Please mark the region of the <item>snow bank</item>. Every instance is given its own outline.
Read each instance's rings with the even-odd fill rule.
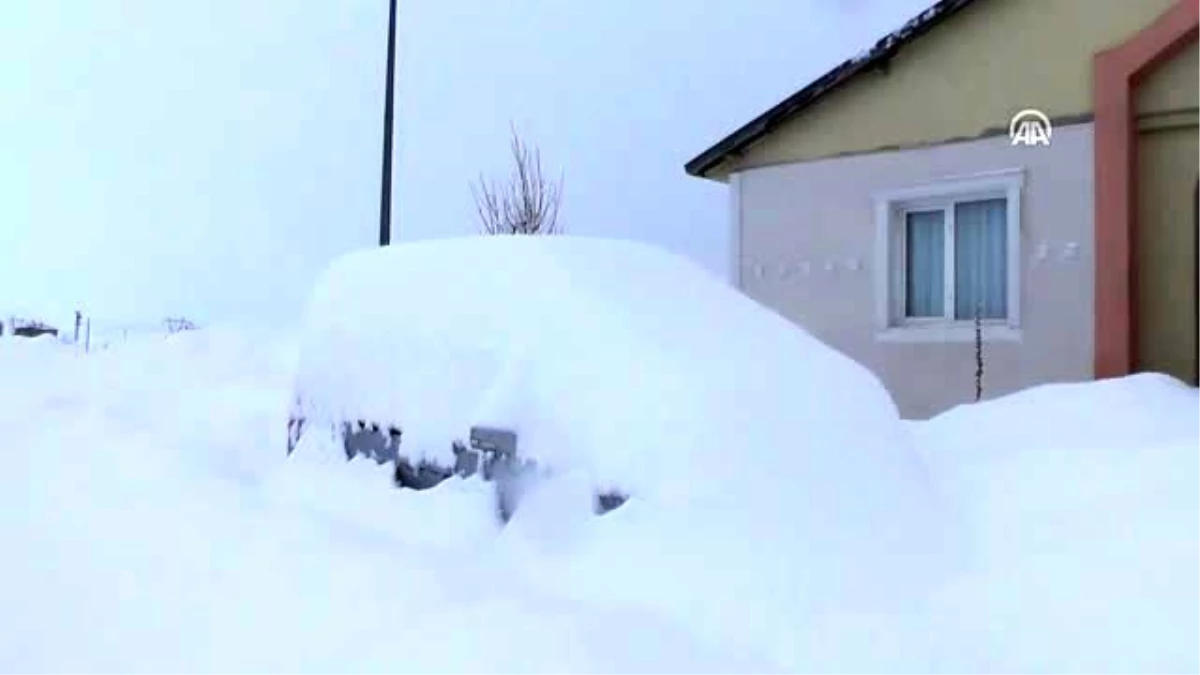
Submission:
[[[517,431],[522,453],[554,465],[585,468],[601,482],[616,481],[641,494],[694,496],[699,490],[726,493],[726,486],[693,481],[694,472],[724,474],[730,483],[740,476],[784,472],[818,477],[864,461],[875,469],[860,477],[887,496],[895,477],[912,478],[914,463],[889,395],[869,372],[680,258],[634,243],[573,238],[480,237],[402,245],[345,256],[328,270],[313,297],[302,343],[297,388],[300,410],[312,423],[362,419],[402,428],[406,455],[452,463],[451,442],[465,439],[472,424],[499,424]]]
[[[571,237],[481,237],[407,244],[345,256],[326,271],[313,297],[302,339],[297,382],[298,409],[311,428],[360,419],[403,430],[402,454],[451,466],[450,446],[477,423],[515,429],[520,452],[563,476],[554,513],[585,513],[593,491],[615,487],[632,496],[626,519],[646,521],[637,537],[623,537],[608,553],[649,555],[647,584],[668,584],[693,597],[702,585],[713,603],[692,603],[714,631],[741,620],[748,640],[755,626],[771,624],[770,642],[801,629],[798,622],[819,606],[873,604],[916,593],[941,566],[932,559],[942,534],[936,501],[888,393],[869,371],[682,258],[642,244]],[[730,595],[741,593],[736,617],[728,617]]]
[[[244,331],[226,329],[142,340],[86,357],[63,345],[0,340],[0,426],[4,439],[0,478],[0,538],[7,554],[0,558],[0,672],[771,672],[771,662],[703,641],[656,615],[585,606],[512,579],[497,579],[491,556],[481,555],[480,538],[495,529],[482,505],[482,484],[459,483],[420,496],[391,489],[362,465],[319,466],[321,456],[310,452],[287,461],[280,451],[291,375],[286,369],[292,348]],[[237,455],[257,470],[241,474],[228,470]],[[395,520],[378,518],[380,511],[397,513]]]
[[[1101,518],[1094,525],[1104,527],[1108,515],[1101,516],[1095,507],[1129,499],[1141,508],[1163,496],[1182,494],[1185,500],[1196,490],[1200,475],[1194,471],[1200,445],[1200,401],[1196,389],[1162,374],[1144,374],[1090,383],[1045,385],[997,399],[986,404],[961,406],[923,423],[912,423],[918,445],[943,492],[960,504],[963,513],[976,521],[974,531],[990,536],[979,545],[1004,550],[1011,543],[997,538],[1011,534],[1027,545],[1034,539],[1054,538],[1057,514],[1078,513]],[[1191,453],[1178,454],[1181,446],[1191,446]]]
[[[30,339],[22,338],[0,337],[0,435],[33,419],[37,419],[48,404],[52,405],[60,389],[60,383],[67,379],[69,371],[66,358],[69,354],[68,348],[50,338],[43,337]],[[13,451],[12,458],[20,465],[21,458],[19,453]],[[5,445],[12,441],[4,440]]]
[[[134,342],[88,357],[54,341],[0,340],[0,542],[0,670],[16,672],[406,672],[1200,672],[1200,559],[1200,403],[1196,390],[1159,376],[1039,388],[947,413],[899,432],[901,453],[910,434],[931,469],[943,513],[961,515],[970,550],[955,570],[928,558],[920,570],[863,538],[867,525],[835,499],[819,516],[849,523],[845,540],[810,527],[804,509],[825,507],[809,494],[816,479],[831,481],[824,492],[856,495],[873,511],[924,489],[895,470],[900,487],[879,493],[873,466],[854,448],[821,454],[824,439],[847,439],[837,426],[807,421],[792,443],[739,446],[722,465],[683,463],[681,471],[702,482],[695,496],[652,490],[600,519],[577,507],[593,487],[594,465],[564,471],[532,492],[507,528],[495,529],[485,483],[451,480],[423,493],[391,489],[378,467],[323,452],[319,433],[288,459],[281,451],[296,349],[290,340],[227,327]],[[941,520],[911,511],[872,515],[883,538],[890,527],[914,533],[914,549]],[[740,459],[788,468],[773,452],[811,452],[815,476],[746,471]],[[842,363],[842,358],[801,338],[795,358]],[[864,410],[882,436],[894,432],[890,415]],[[787,391],[806,403],[816,395],[799,385]],[[624,334],[647,335],[634,318]],[[852,366],[843,366],[849,382],[863,384]]]
[[[1198,390],[1163,375],[1145,374],[1093,383],[1046,385],[977,405],[966,405],[912,426],[920,448],[954,511],[963,515],[972,546],[971,571],[940,590],[933,605],[945,630],[960,632],[961,638],[943,644],[943,659],[963,670],[1001,672],[1200,672],[1200,498],[1200,396]]]

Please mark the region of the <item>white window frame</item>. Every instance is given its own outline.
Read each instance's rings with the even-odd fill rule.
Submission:
[[[879,192],[874,195],[876,231],[875,317],[876,337],[878,341],[918,342],[971,341],[975,339],[974,320],[954,320],[954,204],[960,202],[1004,197],[1007,201],[1006,244],[1006,298],[1007,316],[1002,319],[986,319],[982,321],[982,336],[985,341],[1020,340],[1020,282],[1021,272],[1020,239],[1024,169],[1017,168],[941,179],[904,188]],[[932,211],[943,210],[943,224],[947,229],[945,240],[945,317],[907,318],[904,293],[906,268],[904,250],[906,214],[910,212]]]

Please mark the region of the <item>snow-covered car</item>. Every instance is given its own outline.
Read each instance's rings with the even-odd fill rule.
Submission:
[[[501,516],[506,520],[531,481],[540,484],[549,476],[574,476],[587,487],[591,511],[602,514],[627,499],[664,503],[735,503],[726,509],[766,508],[788,513],[789,528],[815,535],[829,528],[828,514],[839,513],[837,539],[853,528],[869,529],[875,539],[907,547],[901,527],[881,535],[876,524],[906,510],[926,508],[917,463],[890,396],[870,372],[688,260],[646,244],[555,235],[551,237],[477,237],[410,243],[350,254],[332,263],[313,293],[301,341],[287,452],[333,452],[393,465],[398,486],[428,489],[455,475],[496,478]],[[843,472],[854,472],[857,490],[846,492]]]

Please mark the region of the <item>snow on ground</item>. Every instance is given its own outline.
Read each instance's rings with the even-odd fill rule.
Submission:
[[[11,553],[0,564],[0,669],[7,671],[529,671],[652,671],[772,669],[769,662],[700,642],[656,615],[583,606],[513,579],[499,578],[477,550],[496,534],[485,495],[474,485],[447,486],[446,495],[415,495],[390,489],[368,465],[329,466],[314,458],[284,459],[289,353],[231,331],[206,330],[128,345],[84,358],[49,340],[0,340],[0,428],[5,429],[5,464],[0,474],[0,535]],[[424,528],[413,537],[402,525]]]
[[[473,423],[516,430],[520,453],[556,473],[540,511],[554,522],[515,523],[535,546],[519,570],[563,569],[566,587],[584,589],[587,601],[618,602],[662,612],[708,635],[786,659],[822,648],[803,639],[811,617],[833,612],[896,610],[907,605],[946,564],[940,508],[890,397],[875,375],[683,258],[644,244],[578,237],[475,237],[431,241],[356,253],[339,260],[319,281],[301,345],[298,379],[299,413],[315,428],[362,420],[402,430],[402,452],[452,465],[451,442],[466,439]],[[592,494],[614,486],[631,497],[620,513],[595,521],[591,515]],[[550,562],[541,557],[545,532],[555,532]]]
[[[425,493],[394,490],[387,469],[322,451],[314,436],[289,459],[284,452],[294,373],[305,357],[285,331],[228,326],[135,340],[88,356],[48,339],[0,339],[0,541],[0,671],[683,672],[740,671],[1026,672],[1200,672],[1200,558],[1200,400],[1195,389],[1152,374],[1093,384],[1053,385],[958,409],[924,423],[902,423],[857,367],[797,331],[790,339],[757,308],[730,309],[731,300],[702,280],[669,301],[705,305],[697,314],[731,312],[739,329],[767,337],[728,337],[730,359],[746,360],[749,342],[782,362],[776,386],[809,407],[799,433],[770,408],[746,437],[759,442],[725,447],[721,462],[679,469],[688,478],[712,481],[690,494],[683,479],[656,493],[653,471],[631,464],[583,463],[530,493],[506,529],[494,523],[487,484],[454,478]],[[722,386],[750,387],[727,361],[712,365],[724,331],[695,335],[695,317],[670,325],[647,298],[616,314],[610,299],[663,285],[635,279],[646,259],[613,270],[631,276],[628,288],[598,288],[601,272],[561,274],[551,284],[581,295],[582,324],[624,340],[609,350],[573,336],[567,342],[609,362],[585,367],[617,402],[584,399],[635,428],[659,432],[682,418],[647,415],[645,406],[669,391],[681,402],[674,415],[710,413],[713,433],[733,443],[728,426],[758,422],[751,408],[684,391],[707,368]],[[851,578],[901,578],[884,548],[833,574],[830,563],[857,548],[868,516],[880,529],[954,526],[953,546],[901,588],[847,589],[845,603],[818,601],[804,589],[824,582],[837,594]],[[643,491],[625,506],[599,519],[576,507],[604,469]],[[763,512],[765,506],[820,511],[834,527],[843,516],[853,525],[840,541],[795,511]],[[906,496],[930,500],[940,513],[871,510]],[[818,388],[831,400],[854,395],[865,411],[848,413],[812,393]],[[777,455],[795,447],[808,454],[806,476]],[[912,471],[879,458],[887,446],[914,462]],[[506,391],[526,392],[554,383],[544,375]],[[643,352],[640,390],[625,359]],[[568,433],[593,432],[586,417],[569,417]],[[838,493],[859,497],[871,508],[855,515]],[[552,330],[570,330],[572,321],[539,315]],[[799,368],[812,368],[822,379],[798,383]],[[796,432],[770,444],[767,430]],[[440,344],[435,321],[424,344]],[[484,350],[478,364],[509,353]],[[858,420],[864,428],[851,435],[841,425]],[[680,447],[660,436],[664,453]],[[750,457],[770,468],[755,473]]]
[[[1111,519],[1135,511],[1096,512],[1095,505],[1117,506],[1125,499],[1138,508],[1160,505],[1184,518],[1195,518],[1200,502],[1192,502],[1187,488],[1197,485],[1200,451],[1195,442],[1200,431],[1200,400],[1195,389],[1162,374],[1143,374],[1093,383],[1047,385],[1004,397],[984,405],[964,405],[923,423],[911,423],[921,451],[945,493],[950,494],[972,520],[973,530],[989,536],[975,541],[986,555],[1002,552],[1016,546],[1052,546],[1060,536],[1075,529],[1085,517],[1097,520],[1094,525],[1106,531],[1116,524]],[[1182,503],[1157,502],[1182,498]]]
[[[987,629],[995,649],[1005,648],[1003,659],[947,655],[965,663],[962,669],[1002,669],[1018,672],[1197,672],[1200,668],[1200,398],[1196,389],[1159,374],[1143,374],[1117,380],[1042,386],[979,405],[962,406],[926,422],[912,424],[917,441],[942,489],[966,524],[974,571],[946,586],[937,598],[943,622]]]

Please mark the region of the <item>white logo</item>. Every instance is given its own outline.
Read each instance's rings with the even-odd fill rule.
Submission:
[[[1009,126],[1010,145],[1018,145],[1035,146],[1042,145],[1049,146],[1052,134],[1052,126],[1048,117],[1040,111],[1035,109],[1026,109],[1020,111],[1011,118]]]

